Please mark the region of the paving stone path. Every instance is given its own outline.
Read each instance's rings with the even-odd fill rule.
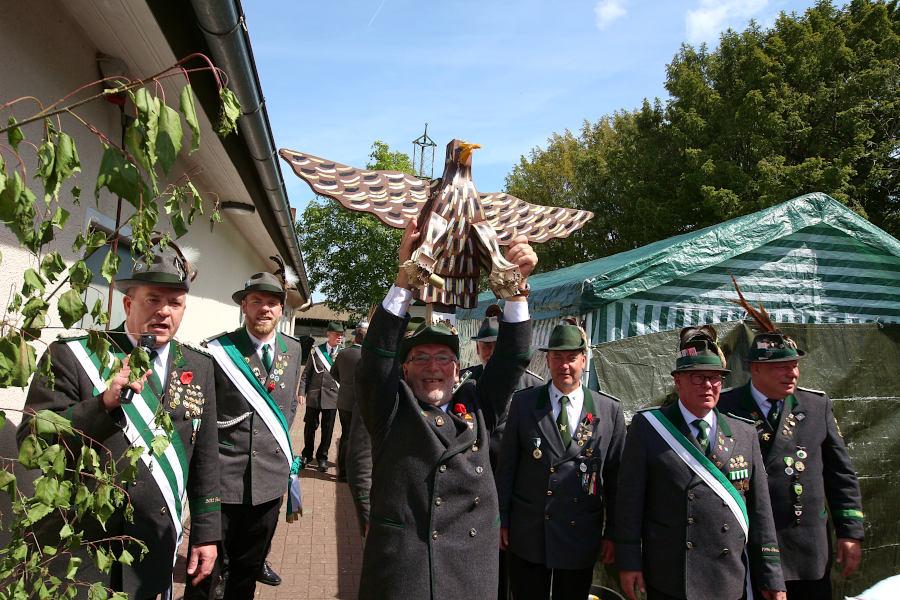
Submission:
[[[284,504],[281,520],[274,536],[269,562],[283,580],[282,585],[275,587],[257,584],[256,598],[275,600],[299,600],[352,599],[357,597],[362,558],[362,542],[348,485],[336,482],[336,467],[331,466],[326,474],[307,469],[302,474],[304,517],[290,525],[283,520]],[[186,541],[179,550],[179,559],[175,569],[175,599],[183,597],[186,548]],[[299,409],[292,428],[292,444],[297,454],[302,448],[303,410]],[[337,458],[337,441],[340,436],[340,424],[336,420],[333,442],[329,457],[334,462]]]

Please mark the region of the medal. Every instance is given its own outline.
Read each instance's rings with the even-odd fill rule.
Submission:
[[[794,483],[793,486],[793,491],[795,495],[799,497],[802,493],[803,492],[803,488],[802,484],[798,483]]]
[[[796,417],[797,421],[801,421],[805,418],[805,414],[803,413],[797,413]]]
[[[807,458],[807,454],[805,450],[801,448],[797,450],[796,454],[798,458],[798,459],[803,460]]]
[[[762,439],[767,442],[771,439],[771,434],[767,432],[762,435]]]
[[[444,422],[444,420],[443,416],[437,416],[435,419],[435,423],[437,427],[443,426]]]
[[[588,469],[587,464],[583,462],[579,464],[579,469],[582,473],[586,473]]]
[[[784,470],[785,474],[789,476],[793,475],[794,473],[794,469],[791,467],[786,467]]]
[[[805,466],[803,462],[799,461],[797,461],[794,466],[798,472],[801,472],[805,470]]]
[[[540,460],[542,456],[542,452],[540,449],[541,442],[541,438],[533,438],[534,449],[532,453],[533,457],[537,460]]]
[[[784,462],[786,465],[787,466],[792,466],[794,462],[794,460],[792,457],[788,456],[784,457]]]

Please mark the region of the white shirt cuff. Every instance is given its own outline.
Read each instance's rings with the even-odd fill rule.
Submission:
[[[529,320],[530,316],[528,308],[528,302],[512,302],[508,301],[504,303],[503,314],[503,319],[505,322],[514,323],[523,322]]]
[[[405,288],[401,288],[393,284],[382,303],[383,308],[395,316],[403,318],[407,313],[413,297],[412,291]]]

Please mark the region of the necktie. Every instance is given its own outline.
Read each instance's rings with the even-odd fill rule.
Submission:
[[[263,349],[262,362],[267,371],[271,371],[273,360],[271,346],[268,344],[264,344]]]
[[[770,405],[771,405],[767,415],[767,420],[773,430],[777,430],[778,429],[780,414],[780,400],[769,399]]]
[[[568,396],[562,396],[560,399],[560,411],[556,421],[564,447],[568,448],[572,440],[572,437],[569,426],[569,421],[566,406],[570,400]]]
[[[698,429],[698,433],[696,438],[703,452],[706,453],[709,445],[709,439],[708,435],[710,426],[708,422],[702,419],[697,419],[692,422]]]
[[[162,389],[161,382],[161,378],[157,371],[155,362],[157,359],[159,353],[155,350],[149,350],[148,353],[151,376],[147,379],[151,389],[155,395],[160,396]]]

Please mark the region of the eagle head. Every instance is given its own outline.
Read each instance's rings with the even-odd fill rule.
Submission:
[[[459,165],[471,167],[471,155],[474,150],[481,148],[480,144],[470,143],[457,139],[453,139],[447,146],[447,162],[453,161]]]

